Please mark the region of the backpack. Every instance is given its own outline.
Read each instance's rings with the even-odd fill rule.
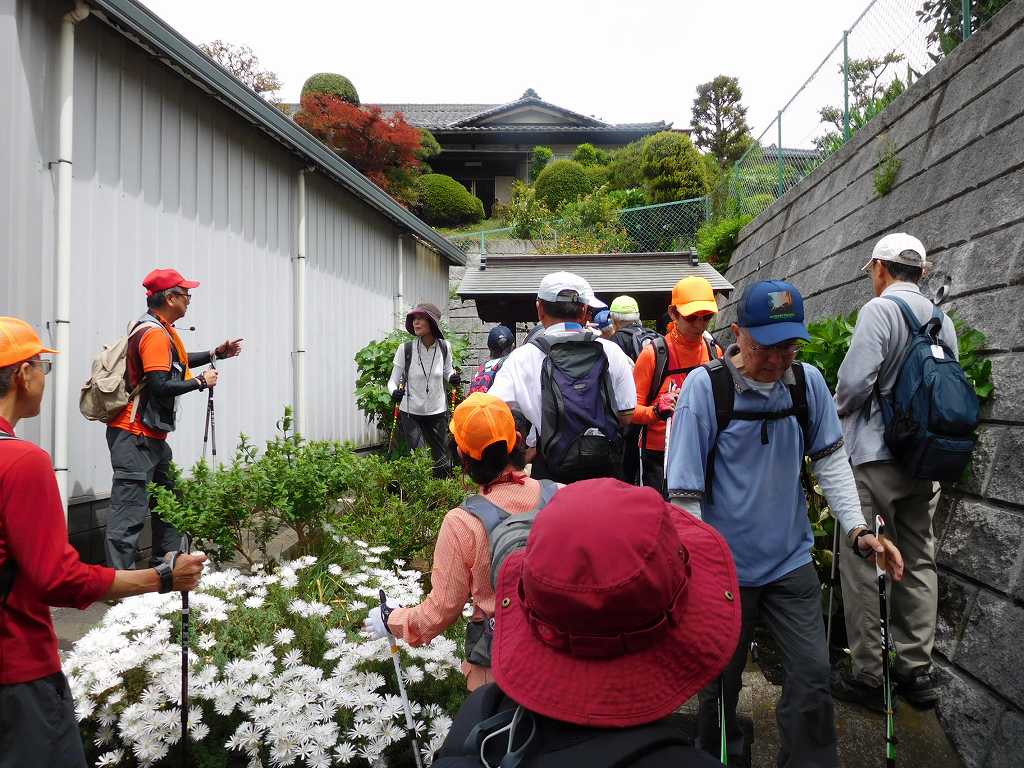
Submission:
[[[792,417],[796,418],[804,437],[804,450],[808,452],[810,445],[810,415],[806,390],[806,376],[802,363],[794,362],[791,367],[795,383],[787,385],[791,399],[791,407],[780,411],[749,411],[735,410],[735,386],[731,372],[722,359],[716,358],[703,365],[710,377],[716,417],[717,431],[708,453],[705,474],[705,496],[708,502],[713,502],[712,493],[718,439],[731,420],[762,421],[761,444],[768,445],[768,422]]]
[[[702,365],[697,365],[679,369],[667,369],[669,358],[667,340],[661,335],[652,341],[655,357],[655,367],[651,382],[651,387],[647,398],[648,404],[652,404],[660,391],[666,377],[673,375],[686,375]],[[704,332],[704,341],[708,351],[709,361],[714,361],[719,357],[714,350],[722,348],[710,333]]]
[[[126,380],[127,352],[129,341],[137,332],[146,327],[163,327],[158,320],[147,315],[131,326],[128,333],[112,344],[105,345],[103,349],[93,360],[90,377],[81,389],[79,406],[82,414],[86,419],[108,423],[115,418],[130,403],[137,403],[137,398],[144,385],[144,380],[129,393]]]
[[[896,296],[884,296],[898,305],[910,331],[909,349],[898,373],[894,387],[888,397],[882,396],[876,379],[875,395],[880,404],[884,428],[883,439],[896,459],[913,478],[931,480],[956,480],[969,462],[976,443],[975,431],[980,419],[980,404],[974,389],[953,353],[938,337],[945,316],[937,307],[933,307],[932,318],[920,325],[908,304]]]
[[[2,566],[0,566],[0,609],[5,609],[8,596],[13,589],[17,569],[13,558],[8,551],[7,558]],[[0,442],[7,441],[18,441],[20,438],[2,431],[0,431]]]
[[[595,477],[617,477],[621,470],[624,438],[615,407],[607,357],[603,346],[593,332],[584,331],[575,338],[554,341],[542,334],[531,341],[545,356],[541,373],[542,426],[538,449],[553,479],[567,483]]]
[[[486,393],[493,384],[496,375],[500,369],[507,356],[492,360],[486,361],[480,365],[471,382],[468,393],[481,392]]]
[[[459,710],[448,738],[453,741],[468,730],[468,735],[459,743],[445,742],[433,764],[437,768],[479,768],[484,765],[480,757],[482,747],[490,765],[516,767],[526,764],[533,768],[623,768],[644,764],[644,757],[655,755],[682,768],[715,763],[713,759],[694,749],[691,742],[679,728],[664,721],[628,728],[594,728],[562,723],[523,709],[515,745],[509,745],[510,725],[517,709],[512,701],[493,683],[475,690]],[[529,736],[536,728],[537,736]]]
[[[512,514],[496,505],[478,493],[466,498],[461,506],[480,520],[488,536],[491,558],[491,584],[496,587],[501,567],[509,555],[525,546],[531,529],[538,512],[548,504],[559,488],[554,481],[540,479],[541,491],[537,506],[528,512]],[[465,657],[469,662],[482,666],[491,667],[491,646],[493,638],[494,618],[490,617],[482,621],[469,621],[466,628]]]
[[[623,350],[635,362],[639,356],[644,346],[648,343],[653,343],[659,339],[663,339],[663,337],[655,331],[641,326],[629,326],[619,330],[618,333],[624,334],[629,337],[630,349],[623,348]]]

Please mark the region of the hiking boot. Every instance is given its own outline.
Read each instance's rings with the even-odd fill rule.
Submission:
[[[939,689],[937,681],[930,671],[919,671],[908,676],[895,676],[895,682],[898,694],[914,706],[920,708],[929,708],[935,706],[939,697]]]
[[[882,686],[872,686],[854,677],[844,670],[834,670],[831,683],[831,690],[833,698],[846,702],[862,706],[874,712],[885,712],[884,699]]]

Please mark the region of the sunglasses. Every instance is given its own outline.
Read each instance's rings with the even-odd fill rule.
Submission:
[[[45,360],[31,360],[27,363],[40,369],[44,376],[49,374],[52,369],[53,361]]]

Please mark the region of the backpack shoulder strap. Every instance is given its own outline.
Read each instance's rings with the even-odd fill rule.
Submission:
[[[442,372],[447,365],[450,354],[450,343],[446,340],[441,340],[442,358]]]
[[[793,411],[801,428],[804,438],[804,446],[805,452],[810,452],[810,416],[807,395],[806,373],[803,364],[795,362],[791,367],[794,377],[794,384],[789,386]]]
[[[489,538],[494,529],[511,515],[480,494],[475,494],[468,497],[462,502],[461,507],[472,514],[480,520]]]
[[[648,395],[648,404],[652,404],[660,389],[664,380],[669,358],[667,342],[664,336],[659,336],[651,341],[651,345],[654,351],[655,359],[655,366]]]
[[[549,355],[551,351],[551,343],[550,339],[546,338],[543,333],[539,333],[536,337],[532,339],[530,343],[542,351],[545,356]]]
[[[547,479],[541,479],[539,482],[541,487],[540,498],[536,508],[538,511],[544,508],[552,499],[559,489],[559,485],[554,481]]]
[[[413,341],[405,341],[403,344],[404,368],[402,384],[404,386],[408,383],[410,370],[412,359],[412,353]]]
[[[709,503],[713,500],[712,491],[717,455],[717,443],[721,434],[732,419],[734,410],[735,388],[731,373],[722,358],[715,358],[702,366],[707,369],[710,378],[716,418],[716,432],[708,452],[705,469],[705,496]]]
[[[921,331],[923,326],[918,321],[913,311],[906,301],[898,297],[891,295],[887,295],[883,297],[897,304],[912,335]]]
[[[705,331],[703,335],[704,340],[709,356],[709,361],[717,359],[718,357],[714,351],[721,346],[710,332]]]

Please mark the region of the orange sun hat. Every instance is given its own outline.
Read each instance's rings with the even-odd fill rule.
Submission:
[[[33,328],[26,322],[18,318],[3,315],[0,319],[0,368],[29,360],[42,353],[56,354],[57,350],[46,348]]]
[[[449,427],[461,451],[476,460],[480,460],[485,450],[495,443],[504,441],[510,454],[516,444],[516,430],[515,421],[508,405],[500,399],[487,393],[477,392],[470,395],[455,408]]]

